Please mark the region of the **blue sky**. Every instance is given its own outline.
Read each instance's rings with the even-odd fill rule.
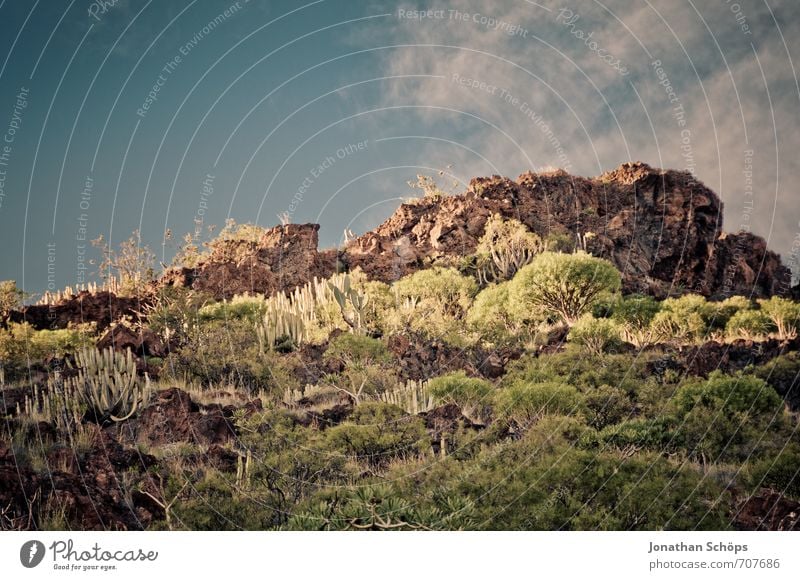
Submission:
[[[322,246],[339,244],[344,227],[360,233],[377,225],[411,194],[407,180],[450,166],[446,185],[497,172],[513,178],[525,170],[564,165],[573,173],[593,176],[631,159],[693,172],[724,199],[726,230],[751,229],[792,262],[792,244],[800,232],[800,209],[797,200],[800,92],[794,69],[800,61],[800,8],[793,0],[553,2],[461,0],[449,2],[280,2],[195,0],[92,2],[85,0],[0,0],[0,205],[3,250],[0,279],[12,278],[33,293],[78,282],[82,246],[101,234],[116,244],[135,230],[168,263],[175,243],[163,244],[165,228],[179,234],[194,230],[196,223],[222,225],[227,217],[271,227],[286,210],[294,222],[320,222]]]

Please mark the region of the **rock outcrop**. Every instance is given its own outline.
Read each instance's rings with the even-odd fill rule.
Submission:
[[[335,272],[337,253],[335,249],[318,252],[318,224],[289,224],[268,229],[258,242],[235,240],[217,240],[210,255],[199,263],[196,268],[175,269],[168,271],[162,279],[162,284],[189,287],[195,290],[206,292],[218,299],[229,298],[237,294],[250,293],[272,294],[278,291],[291,289],[315,277],[327,277]]]
[[[735,294],[762,296],[790,293],[790,274],[776,254],[768,250],[763,239],[750,233],[733,234],[722,231],[722,204],[718,196],[687,172],[654,169],[643,163],[629,163],[595,178],[574,177],[562,171],[523,174],[515,181],[497,176],[473,179],[463,195],[424,198],[402,204],[389,219],[374,230],[352,240],[343,249],[318,251],[318,224],[278,226],[267,231],[259,242],[224,241],[193,270],[172,270],[163,281],[206,291],[219,298],[245,292],[269,293],[292,288],[314,277],[328,276],[340,268],[360,268],[373,279],[389,282],[441,260],[472,254],[492,213],[519,220],[545,239],[557,234],[595,255],[609,259],[622,271],[625,291],[650,293],[658,298],[692,291],[715,299]]]
[[[461,195],[426,197],[402,204],[389,219],[375,229],[349,241],[342,249],[318,250],[319,224],[289,224],[267,229],[258,241],[229,239],[215,241],[209,254],[193,268],[172,268],[165,273],[158,284],[191,288],[221,299],[244,293],[268,294],[290,290],[316,277],[325,278],[339,270],[360,268],[372,279],[390,282],[425,267],[473,253],[492,213],[519,220],[544,239],[558,237],[595,255],[611,260],[623,274],[624,291],[647,293],[659,298],[691,292],[717,299],[737,294],[760,297],[778,294],[790,296],[800,291],[791,288],[791,273],[761,237],[746,232],[728,233],[722,230],[722,203],[716,194],[686,172],[655,169],[640,162],[628,163],[595,178],[575,177],[561,170],[545,173],[526,172],[515,181],[498,176],[472,179],[467,191]],[[96,321],[101,329],[125,315],[135,316],[142,305],[140,300],[116,297],[103,292],[96,294],[83,293],[54,306],[30,306],[9,316],[12,321],[28,320],[35,328],[64,328],[69,322]]]

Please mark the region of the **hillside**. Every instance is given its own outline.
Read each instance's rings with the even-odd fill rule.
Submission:
[[[800,303],[789,287],[789,272],[761,238],[722,230],[720,198],[686,173],[656,170],[638,162],[588,180],[560,172],[474,179],[462,196],[435,192],[403,204],[384,224],[337,249],[318,249],[318,224],[261,227],[229,223],[203,250],[187,242],[176,265],[157,277],[136,238],[106,256],[117,277],[102,287],[67,291],[27,306],[13,280],[0,283],[0,530],[521,530],[800,530]]]

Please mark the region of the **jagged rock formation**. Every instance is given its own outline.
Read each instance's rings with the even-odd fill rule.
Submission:
[[[419,269],[473,253],[491,214],[518,219],[544,239],[560,234],[595,255],[609,259],[623,274],[624,291],[647,293],[659,298],[691,292],[717,299],[736,294],[759,297],[777,294],[791,296],[800,292],[790,286],[790,272],[763,239],[750,233],[729,233],[722,231],[722,204],[718,196],[687,172],[654,169],[640,162],[627,163],[596,178],[575,177],[561,170],[545,173],[525,173],[515,181],[497,176],[473,179],[464,195],[422,198],[400,206],[389,219],[375,229],[350,241],[341,249],[318,250],[318,224],[292,224],[270,228],[258,241],[216,240],[211,253],[194,268],[169,269],[158,283],[189,287],[221,299],[248,292],[269,294],[292,289],[316,277],[325,278],[339,270],[359,267],[372,279],[390,282]],[[54,306],[30,306],[9,316],[12,321],[28,320],[35,328],[63,328],[70,322],[96,321],[101,328],[124,315],[134,316],[141,306],[139,301],[100,293],[81,295]]]
[[[592,254],[611,260],[623,274],[625,291],[649,293],[658,297],[691,292],[717,298],[735,294],[762,296],[790,293],[790,274],[776,254],[768,250],[763,239],[748,233],[733,234],[722,231],[722,204],[717,195],[686,172],[654,169],[643,163],[629,163],[595,178],[574,177],[562,171],[523,174],[515,181],[497,176],[473,179],[464,195],[425,198],[402,204],[385,223],[348,243],[342,250],[318,251],[318,224],[280,226],[267,231],[260,243],[228,241],[223,244],[194,270],[170,271],[163,281],[207,291],[220,298],[243,292],[270,292],[289,289],[315,276],[328,276],[339,267],[360,268],[374,279],[390,282],[444,258],[468,255],[474,251],[489,216],[494,213],[518,219],[543,238],[556,234],[569,237]]]
[[[337,251],[333,249],[318,252],[318,224],[290,224],[269,229],[258,242],[231,240],[217,241],[210,255],[195,268],[172,269],[160,280],[163,284],[190,287],[196,290],[206,292],[220,299],[247,292],[269,294],[282,290],[287,290],[303,284],[314,277],[328,277],[335,271]]]

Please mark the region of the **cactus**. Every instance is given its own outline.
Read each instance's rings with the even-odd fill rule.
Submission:
[[[314,319],[313,305],[306,304],[301,300],[295,302],[283,295],[271,298],[267,305],[267,310],[261,322],[256,328],[257,335],[262,352],[268,350],[274,350],[281,337],[288,337],[293,345],[299,345],[306,341],[308,334],[308,328]]]
[[[355,334],[363,334],[363,320],[366,307],[368,300],[368,296],[360,293],[351,287],[349,275],[344,275],[339,286],[333,282],[329,281],[328,285],[339,307],[344,320]],[[348,310],[353,310],[349,314]]]
[[[427,382],[417,382],[409,379],[406,384],[380,394],[379,399],[383,402],[393,404],[401,408],[408,413],[414,415],[429,411],[434,408],[434,402],[432,397],[428,393],[427,389],[428,385]]]
[[[149,386],[149,379],[146,375],[144,386],[136,375],[136,366],[130,349],[124,354],[116,352],[111,346],[102,351],[95,349],[83,349],[76,354],[76,361],[78,368],[78,375],[73,379],[75,390],[100,423],[110,420],[118,423],[130,418],[145,401]]]

